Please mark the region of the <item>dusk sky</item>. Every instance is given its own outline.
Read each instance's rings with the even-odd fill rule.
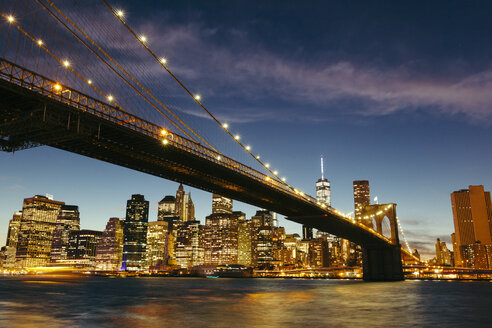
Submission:
[[[434,253],[435,238],[450,242],[450,234],[454,231],[450,200],[450,192],[480,184],[492,190],[492,20],[492,3],[484,1],[181,1],[108,1],[116,8],[124,10],[128,23],[148,36],[150,47],[168,59],[170,69],[192,89],[200,93],[207,108],[224,121],[287,178],[290,184],[314,196],[315,181],[320,177],[320,155],[325,157],[325,176],[332,182],[332,206],[344,212],[353,212],[352,180],[369,179],[372,199],[377,196],[380,203],[395,202],[399,219],[411,247],[422,253]],[[49,193],[57,200],[80,206],[82,228],[103,230],[109,217],[124,217],[126,202],[133,193],[142,193],[151,203],[150,220],[156,220],[158,201],[168,194],[174,194],[179,184],[142,173],[48,147],[40,147],[14,153],[0,153],[0,244],[5,242],[8,223],[14,211],[21,210],[23,197]],[[211,213],[211,194],[185,186],[191,192],[199,221]],[[300,232],[300,226],[282,219],[280,223],[289,233]],[[235,202],[235,209],[245,211],[250,217],[257,208]]]

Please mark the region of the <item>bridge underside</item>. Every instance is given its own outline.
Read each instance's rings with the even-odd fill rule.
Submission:
[[[45,145],[79,154],[189,185],[206,191],[213,192],[256,206],[268,209],[284,215],[295,221],[339,236],[359,244],[366,249],[388,249],[393,247],[384,240],[369,232],[332,213],[328,213],[320,207],[288,194],[233,170],[176,147],[166,146],[154,138],[130,128],[82,111],[25,88],[0,79],[0,149],[6,151],[16,151],[40,145]],[[368,252],[367,259],[372,260],[376,253]],[[386,278],[382,280],[394,280]]]

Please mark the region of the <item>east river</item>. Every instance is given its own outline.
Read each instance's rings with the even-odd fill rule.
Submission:
[[[100,278],[19,276],[21,277],[0,277],[0,327],[14,328],[19,327],[180,327],[421,327],[492,327],[492,282],[409,281],[386,283],[369,283],[351,280],[248,279],[164,278]]]

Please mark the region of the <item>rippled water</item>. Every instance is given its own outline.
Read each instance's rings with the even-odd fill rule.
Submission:
[[[492,282],[411,281],[386,283],[367,283],[360,281],[332,280],[231,279],[171,278],[56,278],[44,279],[27,277],[0,278],[0,327],[200,327],[459,327],[492,327]]]

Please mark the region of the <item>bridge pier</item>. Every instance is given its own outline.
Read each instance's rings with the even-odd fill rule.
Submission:
[[[363,248],[363,279],[366,281],[399,281],[404,279],[401,257],[401,245],[390,245],[392,246],[380,247],[367,247]]]

